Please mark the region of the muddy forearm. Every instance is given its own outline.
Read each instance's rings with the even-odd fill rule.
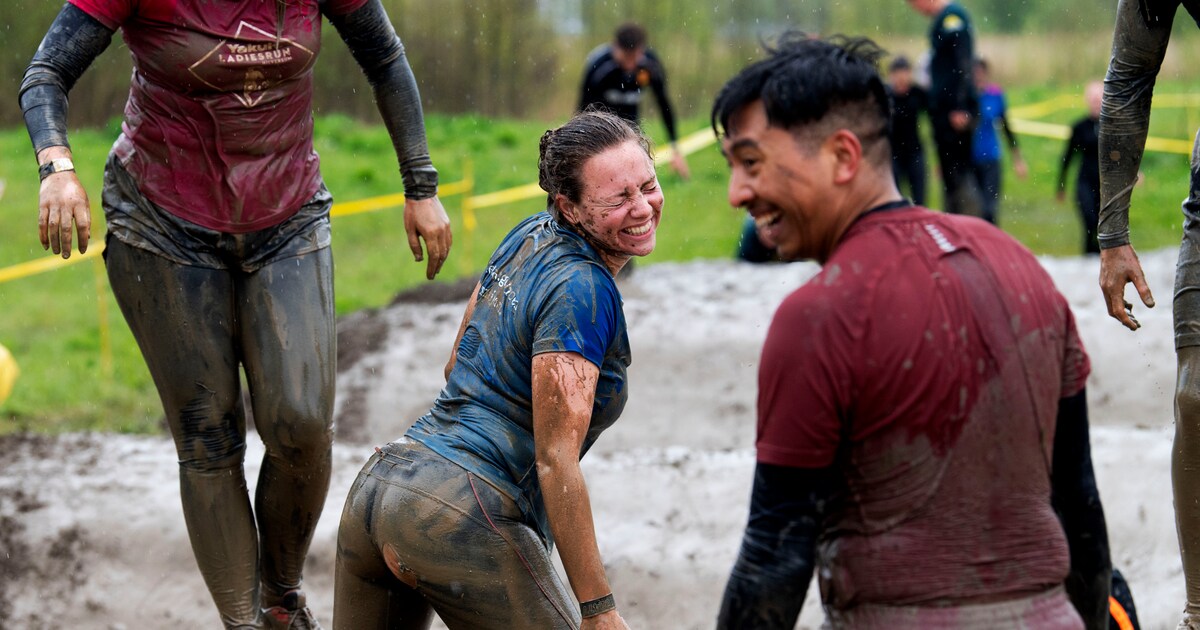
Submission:
[[[403,178],[406,197],[417,200],[433,197],[437,194],[438,174],[431,161],[425,134],[423,115],[417,83],[405,55],[404,48],[379,0],[371,0],[361,8],[345,16],[329,15],[330,20],[365,73],[374,91],[375,100],[395,149]]]
[[[40,153],[50,147],[69,147],[66,128],[68,104],[67,95],[75,83],[87,68],[110,44],[113,31],[73,5],[67,4],[55,19],[26,70],[19,91],[19,99],[24,118],[35,152]]]
[[[560,457],[543,457],[539,454],[537,469],[551,528],[573,591],[580,602],[593,600],[611,593],[597,544],[589,495],[577,458],[571,458],[567,452]]]
[[[573,591],[580,602],[595,600],[611,593],[597,546],[589,496],[579,465],[581,449],[590,421],[599,369],[578,354],[567,352],[536,354],[532,360],[534,429],[538,479],[551,528]]]
[[[1129,244],[1129,213],[1132,190],[1136,182],[1147,136],[1153,88],[1168,43],[1174,11],[1152,20],[1147,20],[1140,11],[1138,0],[1120,0],[1111,58],[1105,80],[1100,123],[1099,149],[1100,153],[1101,206],[1098,232],[1100,246],[1105,249]]]

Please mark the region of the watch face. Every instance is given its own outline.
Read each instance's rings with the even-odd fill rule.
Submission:
[[[74,171],[73,161],[69,158],[56,158],[38,167],[38,172],[41,180],[43,180],[51,174],[66,171]]]

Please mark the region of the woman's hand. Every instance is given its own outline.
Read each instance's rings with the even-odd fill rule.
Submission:
[[[629,630],[629,627],[620,615],[616,609],[593,617],[583,619],[580,630]]]
[[[421,242],[423,238],[428,255],[426,277],[431,280],[438,274],[448,255],[452,242],[450,221],[438,197],[419,200],[406,200],[404,208],[404,225],[410,248],[417,262],[423,261],[424,255]]]
[[[72,229],[73,225],[77,235],[78,249],[81,254],[86,252],[90,236],[90,203],[87,195],[74,170],[50,174],[41,184],[39,195],[39,207],[38,224],[40,241],[44,250],[49,249],[66,259],[70,257],[72,245]],[[65,147],[51,147],[42,151],[38,160],[40,165],[56,158],[70,158],[70,151]]]

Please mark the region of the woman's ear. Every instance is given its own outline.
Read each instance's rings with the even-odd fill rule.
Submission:
[[[578,214],[579,210],[578,206],[567,198],[564,194],[559,193],[555,195],[554,202],[557,209],[560,215],[565,222],[571,225],[577,225],[580,223]]]

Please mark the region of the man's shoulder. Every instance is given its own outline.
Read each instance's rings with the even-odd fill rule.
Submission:
[[[935,19],[938,32],[947,33],[969,32],[970,28],[970,17],[964,8],[960,5],[956,3],[950,3]]]
[[[595,68],[600,65],[613,60],[612,49],[611,44],[605,43],[597,46],[589,52],[585,60],[585,67],[590,70]]]

